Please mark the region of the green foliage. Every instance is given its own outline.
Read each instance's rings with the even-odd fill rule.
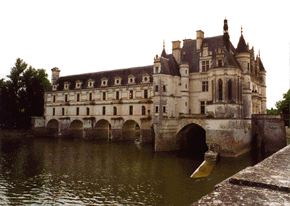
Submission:
[[[30,127],[31,120],[31,116],[42,116],[44,112],[44,93],[51,84],[47,78],[48,76],[44,69],[36,69],[30,66],[27,70],[28,65],[21,59],[19,57],[16,61],[15,66],[11,68],[11,73],[6,77],[10,78],[6,81],[3,79],[0,80],[0,127],[4,128],[13,129],[26,129]]]
[[[287,93],[283,95],[283,99],[279,101],[276,102],[276,106],[277,108],[278,114],[289,114],[289,110],[290,96],[290,91],[289,89]]]
[[[276,109],[271,108],[269,111],[267,108],[267,114],[279,114],[279,111]]]

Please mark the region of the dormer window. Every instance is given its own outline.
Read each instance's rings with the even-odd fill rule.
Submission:
[[[218,59],[217,62],[218,67],[222,67],[223,65],[223,60],[222,59]]]
[[[77,89],[81,88],[81,86],[82,82],[78,80],[77,79],[75,88]]]
[[[57,90],[57,86],[59,85],[53,85],[52,88],[52,90],[55,90],[53,91]]]
[[[119,77],[115,77],[115,85],[121,85],[121,77],[117,76]]]
[[[209,60],[206,60],[202,61],[202,72],[207,72],[209,69]]]
[[[155,67],[154,73],[156,74],[159,73],[159,67]]]
[[[146,73],[147,74],[143,74],[142,77],[142,83],[149,83],[150,81],[150,76]]]
[[[135,77],[133,75],[129,75],[128,78],[128,84],[134,84],[135,82]]]
[[[101,81],[101,86],[107,86],[108,80],[107,78],[102,78]]]
[[[69,82],[65,82],[64,85],[64,90],[68,90],[69,89],[69,85],[70,83]]]
[[[88,87],[90,88],[94,87],[94,80],[93,79],[89,79],[88,82]]]

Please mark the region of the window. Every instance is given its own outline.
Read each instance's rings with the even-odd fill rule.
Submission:
[[[106,92],[103,92],[103,100],[106,100]]]
[[[117,107],[113,107],[113,115],[117,115]]]
[[[205,101],[201,101],[201,114],[205,114]]]
[[[206,61],[202,61],[202,72],[207,72],[209,69],[209,62],[207,59]]]
[[[163,92],[166,92],[166,85],[163,85]]]
[[[80,100],[80,94],[77,94],[77,102],[81,101]]]
[[[103,115],[106,115],[106,108],[107,107],[103,106],[102,111]]]
[[[159,88],[157,84],[155,87],[155,91],[158,92]]]
[[[220,59],[218,59],[218,67],[222,67],[222,60]]]
[[[79,107],[77,107],[76,110],[76,115],[79,115]]]
[[[92,101],[92,93],[89,93],[89,101]]]
[[[53,108],[53,116],[55,116],[55,108]]]
[[[86,110],[86,114],[89,115],[90,115],[90,108],[87,107]]]
[[[251,64],[247,63],[247,68],[249,72],[250,70],[250,65]]]
[[[133,90],[130,90],[129,97],[131,99],[133,99]]]
[[[57,101],[56,100],[55,94],[53,97],[53,102]]]
[[[116,91],[116,98],[118,101],[119,97],[119,91]]]
[[[185,89],[189,88],[188,87],[186,83],[185,85]]]
[[[223,83],[221,79],[218,80],[219,95],[219,100],[223,100]]]
[[[207,92],[208,90],[208,81],[203,81],[202,84],[202,90],[203,92]]]
[[[185,74],[187,74],[187,70],[185,70]]]
[[[65,94],[65,102],[68,102],[68,96],[69,95]]]
[[[62,115],[65,115],[65,110],[66,109],[62,108]]]
[[[187,102],[185,102],[185,106],[187,106]]]
[[[231,78],[228,82],[228,100],[232,100],[232,83]]]
[[[129,115],[133,115],[133,106],[129,106]]]
[[[148,90],[144,90],[144,98],[148,98]]]
[[[163,106],[163,113],[166,113],[166,106]]]
[[[159,111],[159,109],[157,105],[155,108],[155,113],[158,113]]]
[[[237,83],[237,100],[239,103],[240,99],[240,83],[238,78]]]
[[[157,67],[155,67],[155,73],[158,73],[159,68]]]
[[[142,106],[142,115],[145,115],[146,114],[146,110],[145,106]]]

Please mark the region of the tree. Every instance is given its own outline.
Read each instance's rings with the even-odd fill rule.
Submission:
[[[11,129],[17,128],[18,129],[26,129],[30,127],[31,120],[31,116],[42,116],[44,112],[44,93],[51,84],[47,78],[48,76],[44,69],[36,69],[31,66],[27,69],[27,65],[22,59],[18,58],[16,61],[15,66],[11,68],[10,75],[6,76],[9,78],[6,82],[2,79],[0,82],[0,98],[1,104],[0,108],[1,118],[0,126],[5,127]]]
[[[276,102],[276,105],[278,113],[281,114],[279,113],[285,114],[289,114],[289,110],[290,94],[290,90],[288,90],[288,92],[283,95],[283,99],[279,101]]]

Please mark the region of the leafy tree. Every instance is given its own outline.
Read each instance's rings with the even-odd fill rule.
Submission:
[[[276,106],[277,108],[278,114],[282,113],[283,114],[289,114],[289,110],[290,96],[290,91],[289,89],[287,93],[283,95],[283,99],[279,101],[276,102]]]
[[[15,66],[11,68],[11,73],[6,77],[10,78],[5,82],[3,78],[0,82],[0,99],[1,103],[0,108],[1,117],[0,124],[1,127],[5,127],[11,129],[17,128],[18,129],[26,129],[30,127],[31,120],[31,116],[42,116],[44,112],[44,93],[51,84],[47,78],[48,76],[44,69],[36,69],[30,66],[27,70],[28,65],[21,59],[19,57],[16,61]]]

